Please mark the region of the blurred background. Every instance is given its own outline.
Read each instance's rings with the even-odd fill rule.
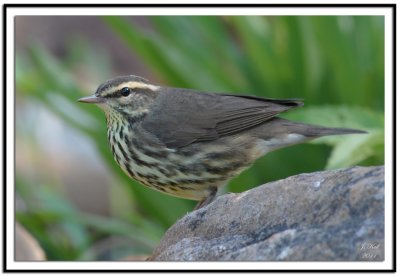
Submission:
[[[304,98],[305,106],[282,116],[289,119],[335,127],[349,127],[367,130],[368,134],[326,138],[310,143],[279,150],[262,158],[251,168],[232,181],[225,191],[241,192],[264,183],[301,173],[359,165],[382,165],[384,157],[384,17],[336,17],[330,16],[250,17],[173,16],[133,17],[19,16],[15,18],[16,36],[16,218],[18,225],[42,250],[47,260],[141,260],[151,253],[164,233],[174,222],[193,209],[195,202],[165,195],[144,187],[126,177],[114,161],[106,137],[105,116],[99,108],[77,102],[78,98],[92,94],[100,83],[115,76],[133,74],[141,76],[161,85],[189,88],[212,92],[227,92],[279,98]],[[26,249],[17,250],[17,261],[30,258],[18,254]],[[17,234],[17,246],[23,237]]]

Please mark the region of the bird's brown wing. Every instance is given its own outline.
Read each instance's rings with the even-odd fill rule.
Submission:
[[[272,99],[249,96],[241,96],[233,95],[204,93],[183,89],[165,89],[156,99],[155,104],[151,107],[151,111],[144,119],[141,126],[146,130],[156,136],[156,138],[170,148],[180,148],[195,142],[210,141],[228,135],[232,135],[261,124],[267,121],[280,113],[303,104],[300,99]]]

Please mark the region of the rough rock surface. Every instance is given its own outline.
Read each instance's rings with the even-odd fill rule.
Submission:
[[[169,229],[152,255],[151,260],[162,261],[332,261],[384,261],[384,167],[353,167],[353,168],[296,175],[283,180],[272,182],[239,194],[227,194],[219,197],[211,204],[199,210],[189,213],[177,222]]]

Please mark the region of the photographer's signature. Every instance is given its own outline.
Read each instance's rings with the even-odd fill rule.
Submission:
[[[379,255],[375,253],[375,251],[380,249],[380,244],[377,242],[363,242],[360,246],[359,250],[361,253],[361,258],[364,259],[369,260],[373,260],[377,258],[378,256]]]

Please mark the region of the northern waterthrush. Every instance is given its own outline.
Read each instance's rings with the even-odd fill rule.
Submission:
[[[289,121],[276,117],[279,113],[304,105],[300,99],[275,99],[225,94],[206,93],[188,89],[164,87],[151,84],[141,77],[131,75],[117,77],[100,85],[94,95],[79,99],[81,102],[97,104],[105,112],[107,121],[107,134],[114,158],[126,174],[144,185],[153,189],[175,196],[199,201],[197,208],[204,206],[213,200],[219,188],[252,164],[258,158],[273,150],[328,135],[359,133],[365,133],[364,131],[342,128],[330,128]]]

